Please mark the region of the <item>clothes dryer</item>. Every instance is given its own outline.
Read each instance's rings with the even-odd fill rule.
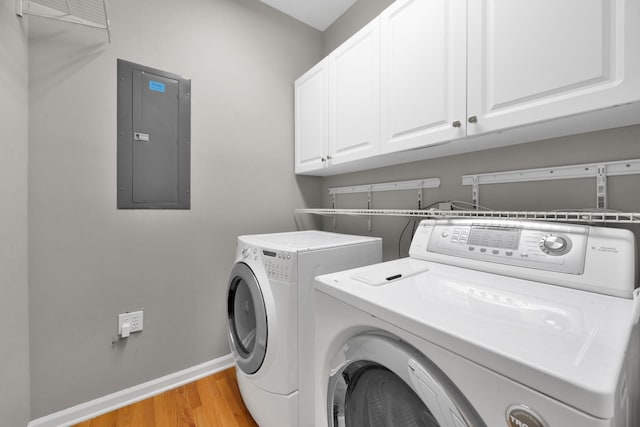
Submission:
[[[633,233],[625,230],[553,223],[475,219],[467,220],[422,221],[412,241],[409,258],[317,277],[316,282],[316,349],[318,360],[314,374],[315,392],[300,397],[315,403],[315,427],[359,426],[532,427],[578,426],[583,427],[628,427],[640,425],[639,402],[639,300],[635,285],[635,246]]]
[[[311,380],[308,373],[313,362],[313,278],[317,275],[381,262],[382,242],[380,238],[315,231],[296,232],[239,236],[235,264],[231,270],[228,286],[228,334],[232,353],[236,362],[239,387],[244,401],[251,414],[261,427],[285,427],[298,425],[298,400],[299,378],[303,382]],[[298,370],[303,369],[304,375],[300,378]]]

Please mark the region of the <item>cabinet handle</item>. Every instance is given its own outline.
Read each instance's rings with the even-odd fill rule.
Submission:
[[[468,118],[468,122],[473,124],[478,122],[477,116],[473,115],[475,116],[471,116]]]
[[[326,162],[326,160],[323,156],[321,159],[322,162]]]
[[[327,158],[327,160],[331,160],[332,158],[332,157],[328,155]]]
[[[453,122],[452,125],[455,128],[460,128],[461,126],[461,121],[457,120]]]

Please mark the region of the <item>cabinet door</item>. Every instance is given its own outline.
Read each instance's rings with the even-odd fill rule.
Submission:
[[[295,173],[301,173],[320,169],[326,166],[326,158],[328,151],[328,73],[327,60],[326,58],[300,77],[295,83]]]
[[[640,40],[638,27],[640,4],[637,0],[539,0],[533,1],[515,0],[475,0],[469,2],[468,66],[468,116],[472,118],[467,130],[468,135],[479,134],[604,108],[638,99],[640,84]]]
[[[466,136],[466,49],[467,7],[465,1],[434,0],[402,0],[394,3],[381,14],[381,136],[380,149],[382,153],[421,147],[448,141]]]
[[[329,55],[329,140],[330,164],[337,164],[378,154],[379,150],[379,113],[380,73],[379,18],[375,19]]]

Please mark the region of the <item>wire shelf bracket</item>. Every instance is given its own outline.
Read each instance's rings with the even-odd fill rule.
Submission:
[[[462,184],[472,186],[472,201],[477,207],[479,200],[479,186],[483,184],[512,183],[551,180],[586,178],[596,178],[596,208],[601,209],[607,209],[607,177],[625,175],[640,174],[640,159],[634,159],[621,161],[607,162],[595,164],[582,164],[556,167],[520,170],[480,174],[462,176]]]
[[[403,190],[410,190],[414,189],[421,190],[425,188],[438,188],[440,185],[440,178],[429,178],[427,179],[392,182],[341,187],[329,188],[329,194],[341,194],[360,193],[388,191]]]
[[[422,208],[423,189],[428,188],[438,188],[440,185],[440,178],[428,178],[418,180],[402,181],[371,184],[352,186],[328,188],[328,192],[332,197],[332,206],[333,210],[337,210],[337,194],[367,193],[367,210],[372,210],[373,192],[405,190],[418,190],[418,209]],[[372,232],[372,216],[368,217],[368,230]],[[337,215],[333,215],[333,227],[337,228]]]
[[[108,15],[106,0],[16,0],[16,14],[21,17],[25,15],[31,15],[83,26],[105,31],[107,34],[108,42],[111,43],[111,30]]]

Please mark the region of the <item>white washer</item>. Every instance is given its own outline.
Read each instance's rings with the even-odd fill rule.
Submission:
[[[317,275],[381,262],[382,240],[378,238],[314,231],[239,236],[235,263],[230,274],[228,289],[228,317],[230,346],[237,366],[237,378],[243,399],[251,414],[261,427],[285,427],[298,425],[298,369],[303,366],[307,374],[313,362],[313,278]],[[308,373],[303,379],[310,380]],[[303,340],[297,339],[300,332]]]
[[[536,427],[640,427],[638,294],[635,288],[635,249],[633,234],[627,230],[535,222],[476,220],[423,221],[415,234],[408,258],[323,276],[316,278],[316,351],[319,359],[314,372],[315,392],[300,397],[315,403],[315,426],[375,426]]]

